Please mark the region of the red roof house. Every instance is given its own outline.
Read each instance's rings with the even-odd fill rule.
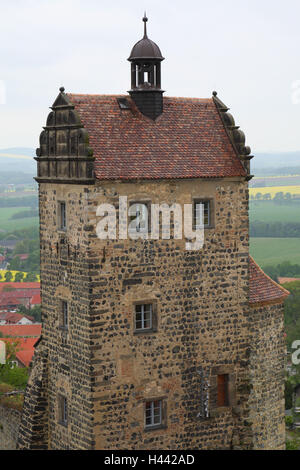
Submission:
[[[31,325],[4,325],[0,326],[0,334],[1,332],[4,336],[19,337],[28,337],[39,338],[41,334],[42,330],[42,325],[40,324],[33,324]]]
[[[9,343],[16,343],[16,357],[19,367],[28,367],[31,363],[34,352],[34,347],[38,340],[38,338],[0,338],[0,340]]]

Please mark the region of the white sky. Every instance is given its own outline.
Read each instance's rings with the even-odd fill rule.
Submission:
[[[0,104],[3,97],[3,86],[6,90],[6,101],[0,105],[0,148],[21,146],[37,148],[40,132],[60,86],[64,85],[67,92],[110,94],[126,93],[130,86],[130,65],[127,59],[134,44],[142,37],[143,25],[141,19],[146,8],[148,19],[148,36],[159,45],[166,60],[162,63],[162,84],[168,96],[210,97],[213,90],[217,90],[220,98],[230,107],[238,125],[245,131],[248,143],[254,152],[269,151],[291,151],[300,149],[300,0],[184,0],[0,0]]]

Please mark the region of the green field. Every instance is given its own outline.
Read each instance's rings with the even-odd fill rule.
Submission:
[[[0,208],[0,231],[13,231],[21,229],[27,228],[38,225],[38,217],[31,217],[19,219],[10,219],[13,214],[24,211],[28,211],[30,209],[27,207],[14,207],[10,208]]]
[[[262,267],[269,265],[277,265],[285,261],[289,261],[293,264],[300,264],[300,238],[251,238],[250,243],[250,252],[252,256],[258,264]]]
[[[276,204],[272,201],[256,201],[254,202],[250,202],[250,223],[255,221],[259,221],[268,223],[273,222],[291,222],[300,223],[300,204],[296,205],[287,204],[281,205]]]

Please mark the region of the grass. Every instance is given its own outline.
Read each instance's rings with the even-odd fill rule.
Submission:
[[[268,187],[254,188],[250,188],[250,195],[254,195],[254,197],[257,193],[266,194],[270,193],[272,197],[273,198],[276,194],[280,192],[293,194],[298,195],[300,195],[300,185],[296,185],[290,186],[286,185],[288,186],[278,186]]]
[[[300,264],[300,238],[251,238],[250,243],[250,251],[251,255],[255,260],[262,268],[268,265],[277,265],[285,261],[289,261],[293,264]]]
[[[300,223],[300,204],[298,205],[286,204],[282,205],[276,204],[272,201],[258,201],[252,202],[251,200],[250,205],[250,223],[256,221],[262,221],[267,223],[276,222],[291,222]]]
[[[0,208],[0,229],[9,232],[21,229],[28,228],[32,226],[38,225],[38,217],[32,217],[17,219],[11,219],[11,216],[19,212],[31,210],[27,207],[12,207],[10,208]]]
[[[22,393],[10,396],[4,395],[7,393],[12,392],[17,389],[16,388],[10,385],[2,383],[0,383],[0,405],[1,405],[7,408],[15,409],[21,411],[23,406],[24,398],[24,394]]]

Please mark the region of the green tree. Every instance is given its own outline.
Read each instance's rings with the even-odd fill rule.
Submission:
[[[8,270],[5,274],[5,281],[7,282],[11,282],[13,278],[13,274],[9,271]]]
[[[24,273],[20,272],[18,272],[17,274],[16,272],[15,278],[15,282],[22,282],[24,278]]]

